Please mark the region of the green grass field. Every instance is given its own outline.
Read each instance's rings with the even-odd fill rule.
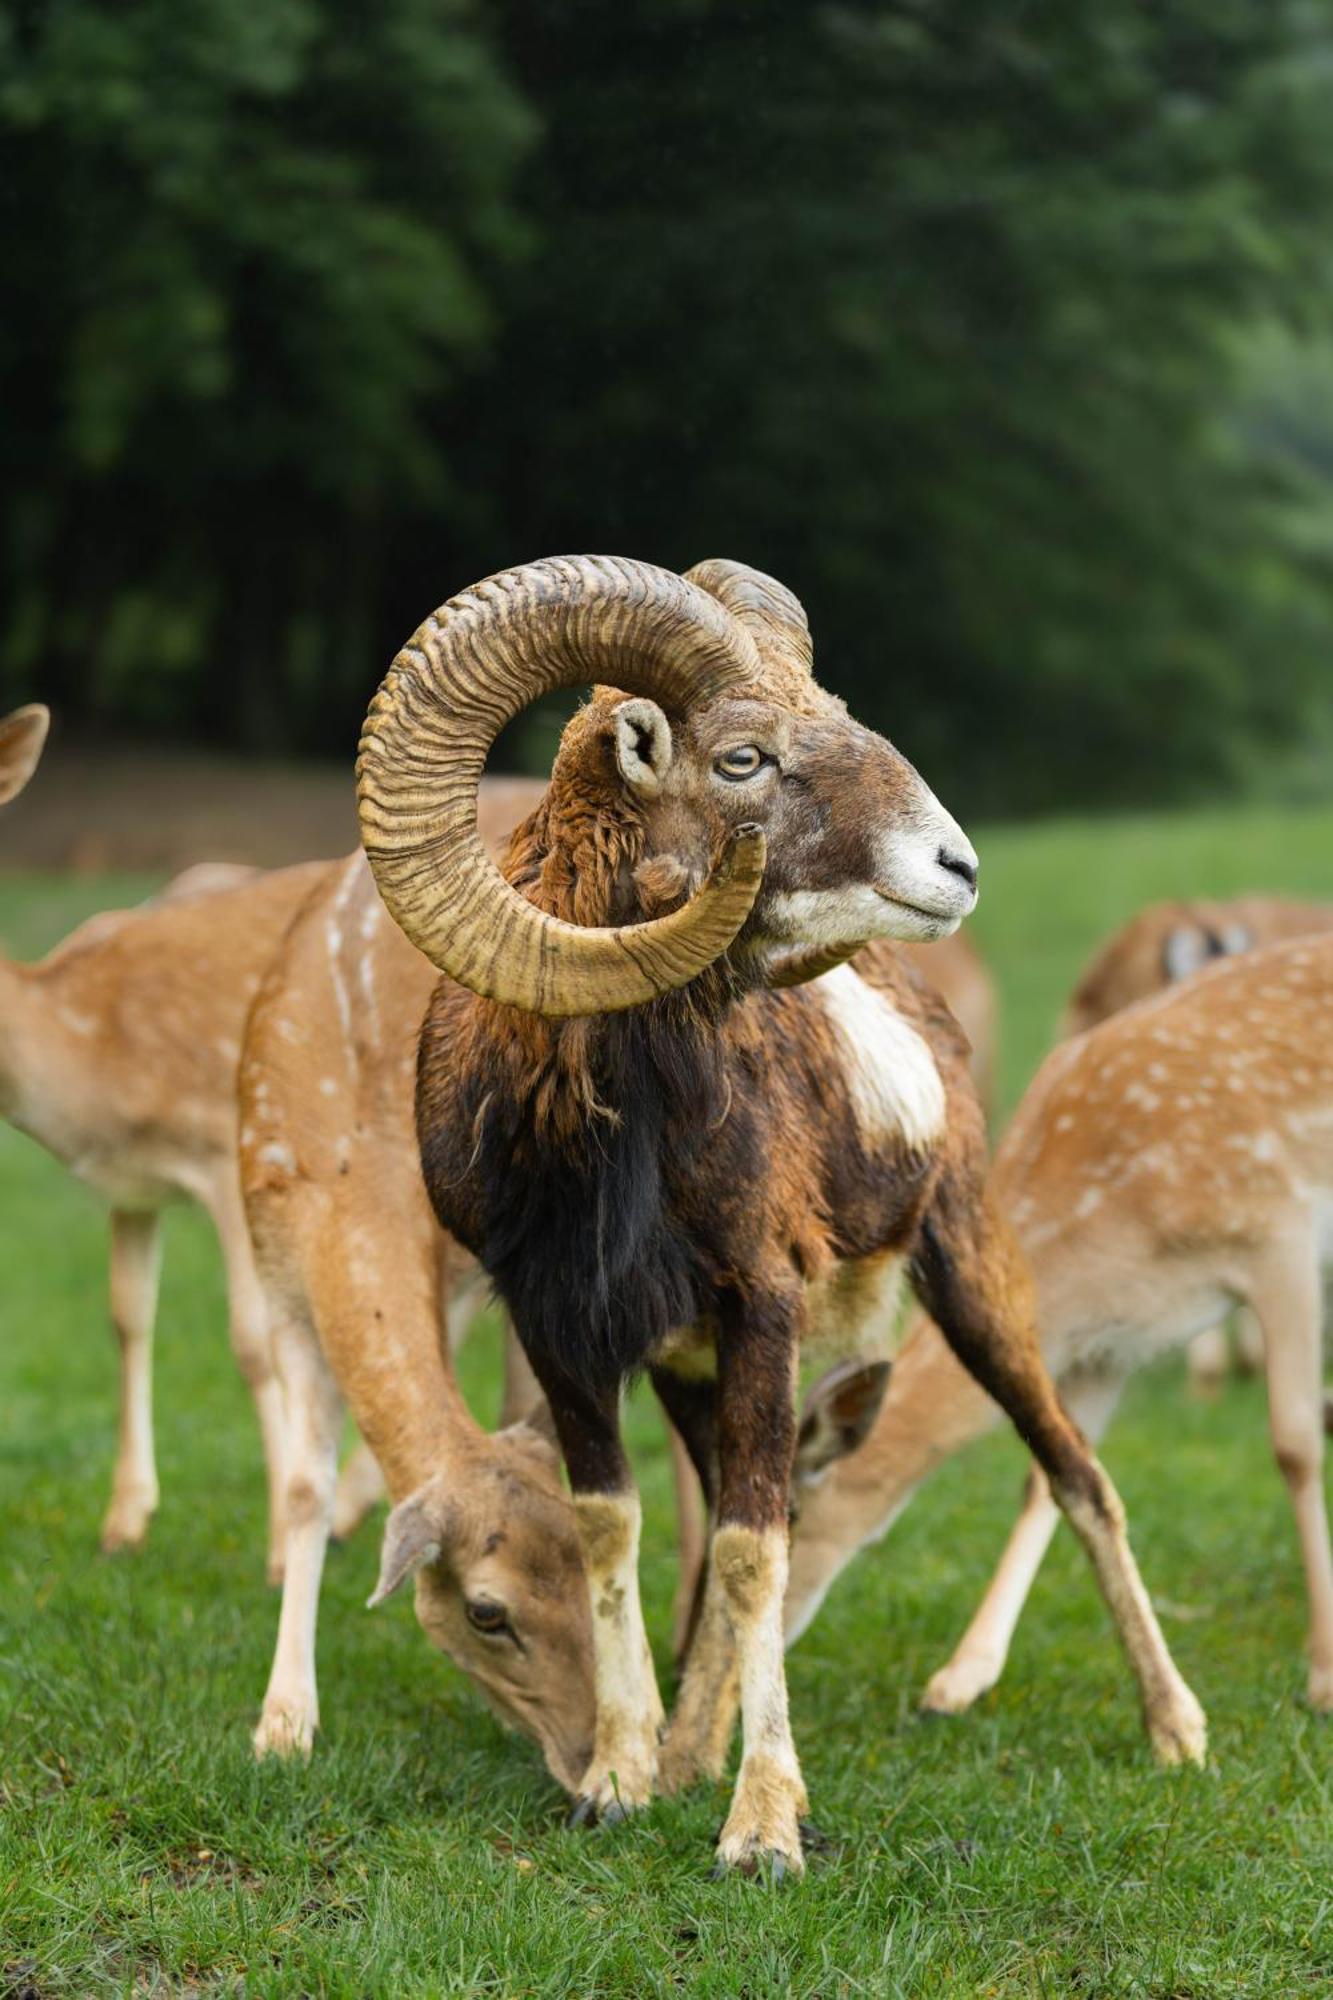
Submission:
[[[1187,1400],[1176,1364],[1138,1381],[1107,1444],[1143,1567],[1177,1656],[1211,1714],[1214,1759],[1206,1772],[1163,1777],[1151,1767],[1126,1674],[1073,1538],[1058,1536],[1000,1687],[965,1721],[920,1724],[914,1698],[959,1633],[1002,1542],[1021,1486],[1022,1454],[1001,1437],[945,1468],[889,1538],[845,1578],[789,1661],[793,1711],[816,1818],[839,1845],[799,1886],[708,1879],[724,1791],[666,1804],[612,1833],[564,1832],[561,1800],[529,1744],[504,1735],[458,1673],[426,1649],[405,1596],[373,1617],[362,1610],[377,1560],[374,1529],[329,1560],[319,1659],[325,1732],[308,1767],[255,1767],[248,1748],[275,1630],[276,1598],[265,1588],[258,1442],[226,1349],[219,1260],[198,1216],[173,1217],[159,1326],[159,1449],[164,1503],[144,1554],[110,1561],[95,1553],[114,1442],[115,1369],[104,1309],[104,1222],[96,1204],[31,1144],[4,1130],[0,1154],[0,1993],[807,1995],[1279,1996],[1333,1993],[1333,1728],[1302,1706],[1304,1602],[1289,1510],[1266,1449],[1262,1389],[1241,1383],[1210,1409]],[[985,840],[980,938],[1003,982],[1006,1100],[1032,1072],[1082,956],[1112,925],[1153,894],[1269,887],[1333,896],[1333,815],[1234,814],[999,831]],[[84,912],[146,885],[0,881],[0,936],[18,955],[34,954]],[[644,1591],[664,1675],[673,1558],[665,1472],[656,1418],[639,1402],[632,1418],[648,1502]],[[496,1390],[484,1339],[466,1357],[469,1391],[489,1418]]]

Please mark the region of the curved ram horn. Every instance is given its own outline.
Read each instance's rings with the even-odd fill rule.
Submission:
[[[706,559],[685,572],[685,579],[714,596],[751,632],[766,670],[795,672],[800,679],[809,681],[813,674],[813,647],[805,610],[795,595],[777,580],[760,571],[727,559]]]
[[[858,947],[849,948],[827,947],[812,947],[807,950],[796,949],[770,959],[764,983],[773,990],[790,989],[816,980],[850,960]]]
[[[647,1002],[692,980],[728,948],[754,906],[766,853],[761,829],[747,826],[732,831],[699,892],[679,910],[642,925],[585,929],[540,911],[505,882],[483,849],[476,830],[478,786],[490,747],[504,725],[544,692],[599,682],[652,698],[675,714],[761,676],[752,635],[714,597],[671,572],[629,559],[584,556],[544,559],[498,574],[454,598],[424,622],[397,657],[368,711],[358,759],[358,797],[363,841],[383,900],[409,939],[442,971],[485,997],[553,1017],[616,1011]]]

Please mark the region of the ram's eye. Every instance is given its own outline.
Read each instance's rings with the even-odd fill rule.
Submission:
[[[474,1629],[489,1636],[507,1634],[512,1630],[503,1605],[490,1600],[471,1600],[466,1603],[466,1616]]]
[[[769,761],[755,745],[744,745],[727,750],[718,757],[714,768],[719,775],[734,782],[754,777]]]

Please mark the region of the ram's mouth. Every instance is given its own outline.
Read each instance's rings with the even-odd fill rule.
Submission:
[[[876,886],[875,893],[883,901],[893,907],[904,911],[926,923],[933,924],[958,924],[966,913],[955,908],[933,908],[892,893]]]

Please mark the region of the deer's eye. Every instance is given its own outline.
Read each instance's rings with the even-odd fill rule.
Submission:
[[[753,777],[771,761],[754,745],[744,745],[734,747],[724,752],[716,759],[714,768],[718,775],[733,782],[739,782]]]
[[[467,1619],[474,1629],[488,1636],[514,1636],[504,1606],[492,1600],[479,1599],[467,1601],[465,1608]]]

